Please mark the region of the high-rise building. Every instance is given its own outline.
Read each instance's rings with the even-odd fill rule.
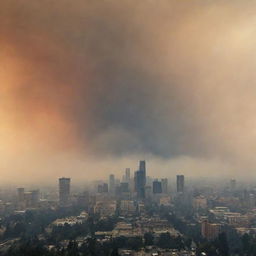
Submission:
[[[98,193],[103,193],[103,185],[101,184],[99,184],[97,190]]]
[[[211,223],[208,222],[208,220],[204,220],[201,224],[201,231],[202,237],[206,238],[208,240],[212,240],[216,238],[221,232],[221,224]]]
[[[120,193],[117,196],[117,198],[120,198],[122,200],[127,200],[131,198],[131,192],[130,194],[129,184],[126,182],[121,182],[120,184],[118,193]]]
[[[60,206],[64,207],[69,206],[70,202],[70,185],[71,179],[69,178],[64,178],[64,177],[59,179],[59,200]]]
[[[177,192],[180,193],[184,193],[184,175],[177,175]]]
[[[125,182],[130,183],[130,168],[126,168],[125,173]]]
[[[33,207],[32,202],[32,192],[30,191],[28,191],[24,193],[25,205],[26,208],[30,208]]]
[[[108,184],[106,183],[102,183],[104,184],[99,184],[98,187],[98,193],[108,193]]]
[[[139,168],[139,170],[135,172],[134,178],[135,186],[135,191],[137,192],[137,196],[139,199],[143,199],[145,198],[145,194],[146,176],[146,165],[145,161],[140,161]]]
[[[115,192],[115,177],[112,173],[109,177],[109,192],[112,194],[116,193]]]
[[[143,172],[144,172],[145,178],[146,176],[146,164],[145,160],[141,160],[139,164],[139,170]]]
[[[32,207],[37,207],[39,202],[40,196],[40,194],[39,190],[34,190],[30,191],[31,193],[31,203]]]
[[[167,194],[168,192],[168,179],[166,178],[162,179],[161,178],[162,192],[162,193]]]
[[[162,193],[162,183],[156,179],[156,180],[153,181],[153,192],[154,194],[158,194]]]

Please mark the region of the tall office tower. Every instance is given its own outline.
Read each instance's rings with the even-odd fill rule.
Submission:
[[[140,161],[139,168],[139,170],[135,172],[134,178],[135,186],[135,190],[139,199],[143,199],[145,198],[145,194],[146,178],[146,165],[145,161]]]
[[[126,168],[125,173],[125,182],[130,183],[130,168]]]
[[[108,184],[106,183],[102,183],[104,184],[99,184],[98,187],[98,193],[108,193]]]
[[[30,191],[24,193],[25,206],[26,208],[30,208],[33,207],[32,202],[32,192]]]
[[[162,192],[162,193],[167,194],[168,192],[168,179],[166,178],[162,179],[161,178]]]
[[[23,188],[17,188],[18,198],[18,203],[20,203],[24,202],[25,196],[24,197],[25,189]]]
[[[231,191],[234,191],[236,188],[236,180],[235,179],[231,179],[230,182],[230,187]]]
[[[39,190],[34,190],[30,191],[31,193],[31,206],[33,207],[37,207],[39,202],[40,197],[40,193]]]
[[[177,175],[177,192],[180,193],[184,193],[184,175]]]
[[[145,160],[141,160],[139,164],[139,170],[144,172],[145,178],[146,176],[146,164]]]
[[[115,192],[115,177],[112,173],[109,177],[109,192],[112,194],[116,193]]]
[[[158,194],[162,193],[162,183],[156,179],[156,180],[153,181],[153,192],[154,194]]]
[[[59,200],[60,206],[64,207],[69,206],[70,202],[70,183],[71,179],[69,178],[64,178],[64,177],[59,179]]]

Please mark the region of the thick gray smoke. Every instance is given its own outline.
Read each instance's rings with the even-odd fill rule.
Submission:
[[[82,155],[89,155],[96,159],[101,157],[129,159],[136,155],[175,161],[182,159],[197,168],[195,164],[201,158],[199,166],[211,170],[204,165],[207,161],[215,168],[235,170],[244,167],[253,170],[255,162],[252,158],[251,149],[255,148],[254,122],[253,117],[256,106],[254,98],[255,92],[255,59],[252,55],[255,50],[255,20],[252,10],[256,10],[255,4],[250,1],[207,1],[203,0],[183,1],[119,1],[115,0],[103,1],[24,1],[10,0],[0,3],[0,25],[2,53],[1,82],[6,102],[2,103],[3,119],[7,127],[1,131],[17,134],[16,146],[25,144],[29,148],[26,162],[30,161],[29,154],[38,155],[37,151],[52,152],[72,152],[72,158],[82,159]],[[6,150],[10,159],[12,155],[13,147]],[[6,169],[11,169],[9,160],[5,162]],[[37,149],[31,150],[35,144]],[[7,140],[6,144],[13,145]]]

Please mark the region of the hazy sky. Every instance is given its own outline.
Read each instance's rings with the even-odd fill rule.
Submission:
[[[120,173],[126,166],[135,169],[140,158],[148,160],[150,175],[171,176],[181,172],[189,176],[204,175],[255,176],[256,128],[256,2],[251,0],[142,0],[60,0],[9,0],[0,2],[0,169],[2,182],[29,182],[53,180],[62,175],[83,179],[104,178],[110,173]]]

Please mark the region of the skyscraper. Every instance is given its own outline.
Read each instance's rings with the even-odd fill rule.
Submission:
[[[145,161],[140,161],[139,168],[139,170],[135,172],[134,178],[135,186],[135,191],[137,192],[137,196],[139,199],[143,199],[145,198],[145,194],[146,176],[146,165]]]
[[[154,194],[158,194],[162,193],[162,183],[156,179],[156,180],[153,181],[153,192]]]
[[[202,237],[206,238],[208,240],[212,240],[216,238],[221,232],[221,224],[211,223],[208,222],[208,220],[204,220],[201,224],[201,233]]]
[[[102,183],[104,184],[99,184],[98,187],[98,193],[108,193],[109,189],[108,191],[108,184],[106,183]]]
[[[70,202],[70,183],[71,179],[69,178],[64,178],[64,177],[59,179],[59,200],[60,206],[64,207],[69,206]]]
[[[167,194],[168,192],[168,179],[166,178],[162,179],[161,178],[162,192],[162,193]]]
[[[143,172],[144,172],[145,178],[146,176],[146,164],[145,160],[141,160],[139,164],[139,170]]]
[[[184,175],[177,175],[177,192],[180,193],[184,193]]]
[[[126,168],[125,173],[125,182],[130,183],[130,168]]]
[[[40,191],[38,190],[34,190],[30,191],[31,193],[31,203],[32,207],[36,207],[38,205],[40,197]]]

